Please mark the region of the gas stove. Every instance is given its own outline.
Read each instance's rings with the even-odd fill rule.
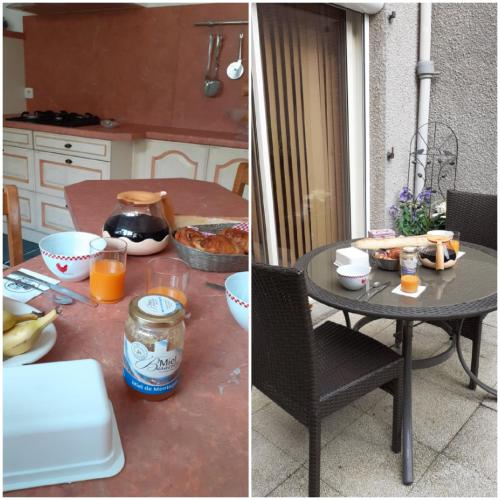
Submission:
[[[7,121],[14,121],[50,125],[69,127],[77,127],[93,125],[98,125],[100,122],[100,118],[89,113],[81,114],[63,111],[56,112],[52,111],[35,111],[33,112],[23,112],[20,116],[16,117],[6,118]]]

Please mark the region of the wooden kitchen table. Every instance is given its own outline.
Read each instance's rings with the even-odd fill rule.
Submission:
[[[93,358],[101,364],[109,397],[112,402],[125,455],[125,468],[115,477],[9,492],[9,496],[248,496],[248,335],[238,325],[229,312],[224,292],[206,286],[206,280],[223,284],[227,274],[191,270],[188,294],[192,316],[186,323],[186,333],[180,383],[177,394],[161,402],[148,402],[130,393],[122,378],[122,359],[124,326],[131,298],[145,292],[145,264],[150,257],[129,256],[127,261],[126,298],[117,304],[103,305],[93,308],[77,302],[64,308],[55,323],[58,337],[53,349],[39,362],[50,362]],[[98,234],[114,206],[116,193],[125,190],[167,190],[177,213],[217,216],[247,217],[247,202],[217,184],[183,179],[160,180],[87,181],[66,187],[66,197],[76,228]],[[50,276],[40,255],[18,266]],[[44,310],[52,306],[48,294],[42,294],[29,303]],[[73,290],[89,295],[89,279],[75,283],[63,283]],[[176,256],[175,247],[171,244],[161,255]]]

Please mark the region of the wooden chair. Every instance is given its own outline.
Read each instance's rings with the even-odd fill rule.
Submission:
[[[249,183],[248,178],[248,162],[241,162],[238,167],[232,191],[240,196],[243,196],[245,186],[248,186]]]
[[[8,240],[9,258],[10,266],[14,266],[23,262],[23,250],[21,226],[21,220],[19,202],[18,191],[16,185],[5,185],[3,188],[3,215],[7,216]]]
[[[401,449],[402,411],[403,403],[403,358],[386,346],[371,338],[348,328],[328,321],[313,329],[308,303],[305,279],[302,271],[261,264],[252,264],[252,384],[297,420],[309,429],[309,496],[319,496],[320,488],[321,420],[376,388],[381,388],[393,395],[392,451],[399,453]]]

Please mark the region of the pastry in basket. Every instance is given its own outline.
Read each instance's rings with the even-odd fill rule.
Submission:
[[[220,235],[212,235],[203,239],[194,241],[193,246],[199,250],[206,252],[220,254],[239,254],[243,253],[238,246],[229,239],[224,236]]]
[[[248,254],[248,232],[235,228],[226,228],[217,234],[224,236],[230,240],[235,244],[241,249],[243,253]]]
[[[386,260],[399,260],[401,248],[394,248],[392,249],[382,250],[376,251],[373,256],[377,259]]]
[[[188,227],[184,227],[176,232],[175,237],[179,242],[185,245],[190,247],[194,247],[194,242],[203,240],[204,238],[203,234],[199,231]]]

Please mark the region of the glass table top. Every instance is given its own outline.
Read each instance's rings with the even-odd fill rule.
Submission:
[[[497,269],[496,256],[490,254],[475,246],[470,246],[464,243],[460,249],[466,253],[457,262],[454,267],[441,271],[437,271],[419,266],[418,273],[422,285],[426,287],[418,298],[404,296],[391,292],[400,284],[400,277],[399,272],[387,271],[372,267],[369,277],[367,289],[377,281],[382,282],[391,281],[390,285],[368,301],[372,305],[401,308],[427,308],[453,306],[476,301],[492,296],[497,290]],[[312,256],[306,267],[307,277],[319,288],[344,302],[343,298],[355,302],[364,290],[351,291],[342,287],[336,275],[336,267],[333,263],[335,260],[336,248],[344,248],[350,246],[350,242],[342,242],[324,250]]]

